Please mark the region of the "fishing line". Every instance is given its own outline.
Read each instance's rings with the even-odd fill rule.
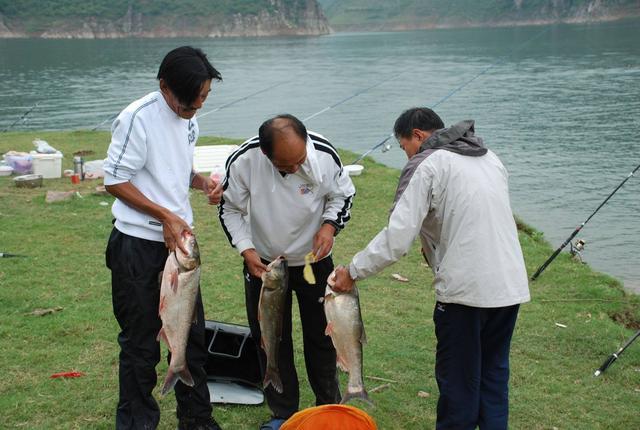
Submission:
[[[608,201],[630,178],[634,176],[635,172],[640,168],[640,164],[639,164],[606,198],[586,220],[576,228],[573,232],[564,242],[560,247],[556,249],[552,255],[540,266],[531,278],[532,281],[536,280],[539,275],[543,272],[550,263],[554,260],[564,247],[566,247],[570,242],[588,222]]]
[[[105,123],[112,120],[116,118],[118,114],[115,114],[111,116],[95,126],[91,129],[91,131],[95,131],[97,129]]]
[[[199,119],[210,114],[226,108],[236,104],[242,101],[250,98],[254,96],[267,91],[290,81],[288,80],[278,82],[260,90],[234,100],[202,114],[198,114],[197,117]],[[118,112],[98,124],[91,129],[91,131],[94,131],[105,123],[114,119],[118,116]]]
[[[10,125],[4,129],[3,128],[2,132],[6,132],[19,122],[26,119],[26,118],[39,104],[39,102],[37,102],[25,112],[24,111],[23,115],[16,120]]]
[[[429,108],[433,109],[447,100],[493,68],[505,62],[509,58],[534,40],[538,38],[550,29],[548,25],[546,28],[521,44],[512,49],[512,51],[504,58],[491,64],[469,79],[451,91]],[[352,164],[356,164],[369,154],[386,143],[390,139],[395,136],[393,132],[391,134],[358,157]],[[390,149],[390,145],[388,143],[383,150],[383,153]]]
[[[326,107],[315,113],[303,119],[302,122],[305,122],[330,110],[368,91],[394,78],[399,76],[405,72],[401,72],[393,75],[388,78],[378,82],[353,94],[334,104]]]
[[[265,88],[230,102],[222,105],[208,112],[198,115],[197,118],[199,119],[205,116],[220,110],[231,106],[239,102],[269,90],[275,88],[288,82],[291,80],[284,80]]]

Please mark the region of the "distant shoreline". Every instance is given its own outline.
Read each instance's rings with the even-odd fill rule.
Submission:
[[[371,23],[350,25],[331,24],[333,32],[396,32],[422,30],[445,29],[485,28],[519,27],[534,26],[557,25],[564,24],[568,25],[581,24],[594,24],[628,20],[640,18],[640,11],[634,11],[633,14],[624,13],[604,16],[596,18],[576,17],[564,19],[511,20],[505,21],[488,22],[426,23],[396,23],[398,24],[381,23],[377,27],[375,22]]]
[[[191,31],[162,29],[131,33],[127,33],[97,26],[86,27],[70,30],[63,30],[48,29],[38,34],[31,33],[19,30],[11,30],[0,21],[0,39],[56,39],[67,40],[72,39],[95,40],[128,39],[197,38],[209,39],[243,37],[311,37],[320,36],[336,33],[359,32],[395,32],[442,29],[487,28],[522,27],[530,26],[592,24],[629,20],[640,18],[640,10],[628,12],[597,17],[576,17],[561,19],[510,20],[490,22],[452,22],[448,23],[420,22],[407,23],[371,22],[359,24],[330,24],[330,28],[290,28],[285,31],[281,28],[275,29],[256,28],[230,29],[223,28]]]

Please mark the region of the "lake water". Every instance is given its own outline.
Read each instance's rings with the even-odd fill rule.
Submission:
[[[543,233],[556,248],[640,162],[640,20],[630,20],[612,23],[566,26],[438,30],[395,33],[354,33],[305,38],[106,40],[0,40],[0,130],[8,126],[38,101],[38,107],[12,130],[92,128],[126,106],[130,101],[158,87],[155,78],[160,59],[172,48],[186,43],[203,48],[225,79],[215,87],[201,114],[274,85],[281,84],[229,107],[202,117],[199,124],[204,134],[246,138],[256,134],[259,124],[270,115],[286,112],[305,118],[375,84],[377,86],[307,121],[308,127],[327,136],[335,145],[362,153],[389,135],[395,118],[403,109],[418,105],[433,106],[462,85],[466,85],[435,108],[448,125],[463,119],[476,119],[476,131],[501,158],[509,170],[513,210]],[[592,267],[623,279],[628,289],[640,292],[640,265],[637,251],[640,247],[640,174],[630,180],[587,225],[577,237],[587,240],[585,259]],[[388,152],[375,151],[374,158],[390,166],[401,167],[405,161],[404,153],[395,146]]]

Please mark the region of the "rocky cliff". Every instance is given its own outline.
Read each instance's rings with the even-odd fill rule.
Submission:
[[[475,1],[463,0],[402,0],[401,2],[384,0],[319,0],[333,29],[340,31],[360,31],[401,30],[427,28],[479,26],[491,26],[589,22],[612,20],[640,15],[640,0],[479,0]]]
[[[21,38],[26,37],[49,38],[114,38],[137,37],[147,38],[158,37],[221,37],[244,36],[309,35],[328,34],[330,30],[327,20],[316,0],[262,0],[237,2],[204,0],[196,7],[191,7],[195,2],[187,0],[159,1],[129,0],[118,9],[116,0],[109,4],[115,4],[108,12],[96,13],[82,9],[82,5],[65,15],[59,8],[47,9],[40,14],[20,8],[20,3],[7,8],[0,0],[0,38]],[[44,3],[66,3],[62,1],[40,0]],[[157,10],[164,3],[168,4],[166,10]],[[75,0],[70,0],[67,10],[72,7]],[[184,8],[179,4],[184,3]]]

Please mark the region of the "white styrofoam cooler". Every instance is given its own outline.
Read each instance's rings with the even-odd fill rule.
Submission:
[[[30,154],[32,158],[33,173],[42,175],[43,178],[60,178],[62,175],[62,162],[63,154],[59,152],[48,154],[42,154],[31,150]]]

